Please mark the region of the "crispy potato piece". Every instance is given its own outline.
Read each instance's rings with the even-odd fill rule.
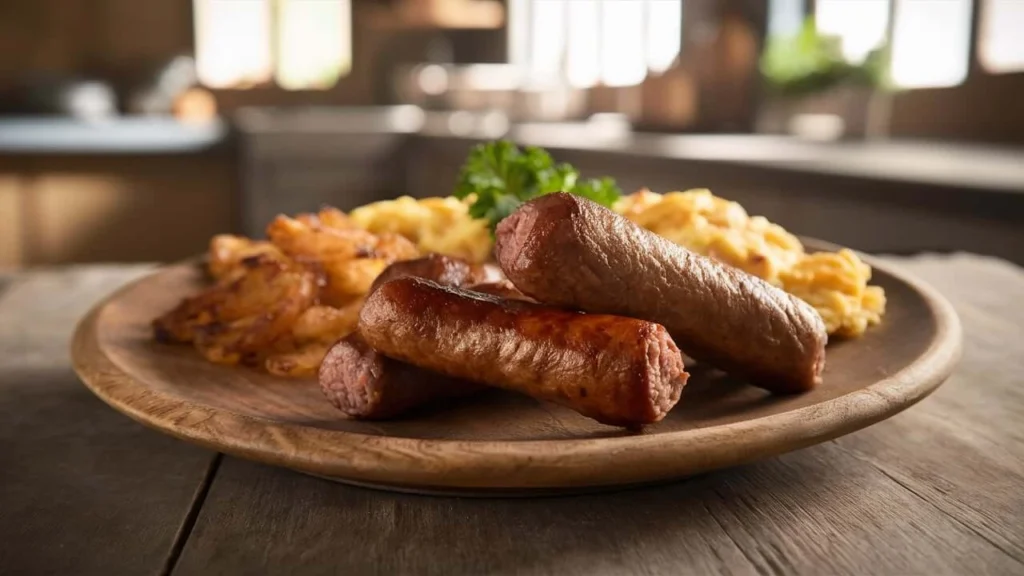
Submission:
[[[152,324],[155,340],[162,342],[190,343],[194,340],[197,328],[215,321],[217,311],[230,296],[229,293],[211,288],[197,295],[183,299],[174,309],[153,320]]]
[[[190,343],[194,341],[199,327],[223,322],[226,317],[240,317],[239,308],[247,305],[239,295],[246,287],[244,283],[249,272],[270,264],[289,265],[287,259],[269,254],[262,254],[240,260],[235,269],[230,272],[215,285],[193,296],[183,299],[178,306],[154,320],[152,324],[157,341],[168,342]]]
[[[324,356],[331,345],[356,329],[363,299],[359,298],[343,308],[336,308],[328,306],[314,306],[308,309],[298,318],[293,326],[290,338],[278,347],[278,351],[267,355],[263,364],[267,371],[276,375],[290,377],[306,377],[315,375]]]
[[[274,245],[290,256],[303,262],[315,262],[324,270],[327,282],[321,296],[322,301],[330,306],[341,307],[366,293],[374,280],[386,266],[397,260],[419,257],[419,250],[411,241],[397,234],[385,233],[378,236],[360,229],[337,229],[324,226],[318,218],[306,217],[302,220],[279,216],[268,226],[267,233]],[[321,212],[328,218],[335,218],[342,214],[331,216],[331,212]]]
[[[312,377],[317,374],[319,367],[331,344],[319,342],[312,342],[304,345],[293,351],[267,356],[264,366],[269,373],[280,376],[296,378],[305,377]]]
[[[317,214],[320,223],[326,227],[342,230],[358,228],[354,222],[344,212],[333,207],[323,207]]]
[[[324,206],[317,214],[309,213],[302,213],[295,216],[295,220],[309,227],[323,227],[344,230],[359,228],[345,213],[334,207]]]
[[[299,213],[294,218],[295,220],[303,225],[310,227],[315,227],[320,226],[320,222],[318,217],[316,214],[308,213]]]
[[[224,234],[215,236],[211,239],[207,259],[207,267],[210,274],[216,279],[221,280],[237,276],[242,268],[242,261],[256,256],[267,255],[274,257],[283,257],[281,251],[270,242],[253,240],[245,237]]]
[[[351,228],[338,228],[325,224],[317,217],[306,215],[300,220],[280,215],[267,227],[267,234],[273,244],[287,255],[300,259],[333,260],[374,257],[387,258],[392,261],[417,257],[420,253],[415,244],[398,234],[385,233],[378,236],[361,229]],[[338,217],[346,217],[340,212]]]
[[[315,303],[321,281],[317,272],[308,268],[260,255],[243,276],[229,283],[220,283],[185,301],[177,308],[154,323],[158,338],[192,342],[204,357],[216,363],[237,364],[247,356],[263,353],[283,337],[288,335],[297,318]]]
[[[314,306],[307,309],[296,321],[292,328],[292,336],[296,342],[304,343],[313,342],[321,342],[331,344],[352,332],[356,327],[362,305],[364,299],[360,298],[341,308],[337,308],[329,306]]]
[[[271,242],[287,255],[299,259],[325,260],[358,258],[370,255],[377,243],[377,238],[371,233],[357,229],[336,229],[323,226],[307,218],[306,222],[280,215],[267,227],[267,234]]]
[[[417,258],[422,254],[414,243],[405,237],[398,234],[386,232],[379,234],[377,243],[373,250],[372,257],[379,258],[387,260],[389,264],[401,260],[405,260]]]
[[[381,258],[363,258],[349,260],[329,261],[323,263],[323,270],[326,276],[326,284],[321,293],[321,299],[323,303],[340,308],[348,305],[354,300],[363,296],[367,293],[377,276],[390,264],[389,260]]]
[[[378,241],[370,256],[346,261],[330,260],[322,262],[322,268],[326,275],[327,281],[322,297],[326,303],[340,307],[346,305],[354,299],[365,295],[381,272],[395,261],[411,259],[419,257],[419,251],[411,241],[397,234],[385,233],[378,236]]]
[[[233,235],[219,235],[211,240],[208,261],[209,271],[218,283],[195,296],[182,301],[180,305],[152,323],[158,340],[192,343],[205,358],[216,363],[261,366],[272,373],[284,375],[309,375],[315,373],[327,346],[355,330],[363,297],[381,271],[394,261],[421,255],[415,244],[399,234],[385,233],[379,236],[357,227],[344,212],[326,206],[317,213],[298,214],[295,218],[280,215],[267,227],[268,241],[257,241]]]

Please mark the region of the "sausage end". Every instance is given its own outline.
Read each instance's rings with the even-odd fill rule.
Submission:
[[[685,370],[681,353],[664,328],[659,325],[653,325],[652,334],[647,340],[647,371],[649,378],[650,407],[652,414],[652,422],[660,421],[678,402],[689,375]]]
[[[375,387],[368,385],[382,369],[382,357],[371,348],[357,335],[353,334],[337,342],[328,352],[321,364],[318,374],[319,384],[324,395],[334,406],[347,415],[354,418],[369,417],[377,411],[380,396],[374,394]]]

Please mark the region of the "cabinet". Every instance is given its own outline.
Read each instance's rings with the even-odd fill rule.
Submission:
[[[96,155],[92,156],[23,155],[0,158],[0,267],[12,267],[97,262],[173,261],[203,252],[212,234],[232,230],[235,181],[232,161],[223,154],[171,156]]]

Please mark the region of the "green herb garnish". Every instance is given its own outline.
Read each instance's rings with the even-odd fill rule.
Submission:
[[[556,164],[546,151],[537,147],[526,147],[521,150],[511,142],[503,140],[475,146],[462,168],[454,194],[455,198],[464,199],[475,194],[475,200],[468,210],[471,217],[487,220],[492,232],[500,221],[511,214],[523,203],[544,194],[563,191],[587,198],[610,208],[620,196],[621,192],[612,178],[591,179],[580,181],[577,170],[567,163]]]

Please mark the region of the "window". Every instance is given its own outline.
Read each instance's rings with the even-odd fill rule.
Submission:
[[[572,86],[582,88],[590,87],[596,84],[601,74],[601,56],[599,31],[601,24],[599,2],[587,0],[568,1],[566,72],[566,78]]]
[[[820,34],[840,38],[844,58],[852,63],[860,63],[874,50],[886,44],[890,23],[890,11],[893,15],[890,45],[890,80],[897,86],[905,88],[944,87],[960,84],[967,76],[970,52],[972,0],[817,0],[814,4],[815,25]],[[991,39],[983,56],[994,69],[1004,66],[1024,68],[1024,0],[987,0],[985,7],[989,15],[985,31]],[[806,4],[806,0],[771,0],[768,25],[770,35],[791,35],[800,28]]]
[[[668,69],[674,62],[680,52],[682,35],[682,1],[649,0],[647,18],[647,65],[650,72],[661,73]]]
[[[641,83],[649,71],[659,73],[668,69],[679,55],[681,44],[682,0],[509,0],[509,41],[511,62],[527,68],[527,78],[533,82],[552,82],[565,81],[574,87],[587,88],[599,83],[608,86],[629,86]]]
[[[350,70],[351,62],[351,15],[350,0],[194,0],[197,72],[201,83],[212,88],[246,88],[274,81],[283,88],[292,90],[329,88]]]
[[[269,81],[272,75],[270,36],[271,9],[269,0],[226,1],[222,0],[198,0],[195,4],[195,15],[197,70],[200,81],[207,86],[218,88],[231,87],[244,87]]]
[[[986,70],[996,73],[1024,71],[1024,0],[986,0],[982,6],[979,51],[979,60]]]
[[[891,72],[893,82],[898,86],[912,88],[956,86],[967,77],[970,49],[972,0],[897,0],[893,33]]]
[[[889,20],[889,0],[818,0],[815,6],[815,23],[819,34],[841,38],[844,59],[854,63],[862,62],[871,51],[884,44]]]
[[[768,11],[768,36],[786,37],[796,35],[800,30],[804,22],[805,4],[804,0],[770,0]]]

